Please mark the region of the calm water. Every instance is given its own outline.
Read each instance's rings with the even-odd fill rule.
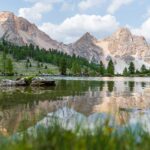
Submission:
[[[88,81],[80,80],[83,78],[74,78],[77,80],[73,81],[69,77],[69,80],[61,80],[57,77],[57,83],[56,87],[44,88],[19,88],[0,88],[0,132],[5,135],[10,135],[18,131],[22,131],[32,126],[43,123],[46,123],[46,118],[54,115],[64,124],[69,124],[69,126],[73,126],[79,123],[83,123],[83,122],[92,126],[97,120],[101,121],[108,116],[115,121],[116,124],[123,126],[127,124],[131,124],[133,125],[140,121],[140,123],[149,125],[150,109],[150,78],[144,78],[146,79],[138,78],[87,78]]]

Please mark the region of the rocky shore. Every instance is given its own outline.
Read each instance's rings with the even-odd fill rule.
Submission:
[[[48,80],[44,78],[38,77],[26,77],[22,78],[19,78],[15,80],[4,79],[0,82],[0,86],[55,86],[55,81],[53,80]]]

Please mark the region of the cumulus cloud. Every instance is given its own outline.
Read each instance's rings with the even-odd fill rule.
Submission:
[[[70,18],[65,19],[62,23],[58,24],[47,23],[43,23],[43,25],[39,27],[42,30],[48,34],[53,38],[59,41],[61,41],[65,43],[68,43],[73,42],[83,35],[85,32],[89,32],[99,38],[101,38],[108,35],[118,28],[119,24],[114,16],[108,15],[103,16],[93,15],[80,15],[78,14]]]
[[[138,28],[133,28],[131,27],[132,34],[133,33],[137,35],[144,36],[150,43],[150,33],[149,35],[150,31],[150,18],[149,18],[144,22],[143,22],[141,26]]]
[[[26,18],[29,20],[35,22],[33,21],[38,21],[42,19],[43,14],[49,12],[53,9],[53,5],[57,3],[61,3],[65,1],[63,0],[24,0],[33,4],[31,5],[33,6],[26,8],[20,8],[18,12],[19,16]]]
[[[42,18],[42,14],[46,12],[50,12],[48,11],[52,10],[52,5],[50,4],[46,4],[38,2],[39,3],[37,3],[31,7],[29,8],[20,8],[19,11],[19,16],[26,18],[31,21],[37,21],[41,19]]]
[[[81,0],[83,1],[79,2],[78,6],[80,10],[84,10],[95,7],[95,6],[100,5],[100,3],[104,0]]]
[[[112,0],[111,4],[108,6],[107,12],[113,14],[118,10],[120,9],[120,7],[124,6],[122,5],[127,5],[133,2],[135,0]]]

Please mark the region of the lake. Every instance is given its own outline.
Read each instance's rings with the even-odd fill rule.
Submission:
[[[70,128],[74,128],[75,125],[85,123],[82,125],[93,127],[97,121],[101,122],[109,117],[118,126],[125,126],[129,124],[133,126],[138,123],[142,123],[143,127],[150,131],[149,123],[150,111],[150,78],[99,78],[101,77],[93,78],[89,78],[53,77],[56,81],[56,86],[47,88],[38,87],[34,88],[29,87],[23,88],[25,87],[6,87],[0,88],[0,130],[1,134],[8,136],[13,134],[17,132],[23,131],[29,128],[38,124],[49,124],[51,116],[55,116],[62,124]]]

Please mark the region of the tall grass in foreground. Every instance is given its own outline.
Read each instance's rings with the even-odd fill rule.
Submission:
[[[89,130],[75,131],[66,130],[60,127],[59,125],[55,125],[50,128],[47,128],[39,127],[36,132],[36,135],[34,134],[29,133],[25,132],[20,136],[23,138],[7,137],[0,137],[0,149],[5,150],[102,150],[149,150],[150,146],[150,137],[149,133],[145,132],[141,129],[136,131],[136,132],[127,127],[126,129],[114,129],[106,125],[106,126],[101,127],[97,128],[93,131]]]

